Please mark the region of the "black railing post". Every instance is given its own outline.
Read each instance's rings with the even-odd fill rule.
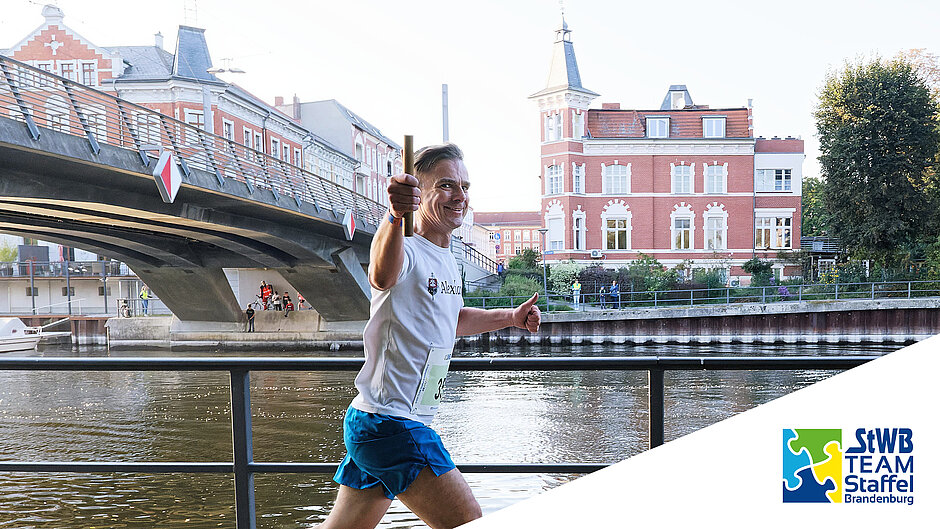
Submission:
[[[649,369],[649,445],[650,449],[657,447],[664,443],[664,369]]]
[[[250,385],[250,372],[245,369],[234,369],[230,371],[231,381],[231,388],[233,439],[235,505],[236,529],[255,529],[254,475],[249,470],[249,464],[253,462],[253,455],[251,426]]]

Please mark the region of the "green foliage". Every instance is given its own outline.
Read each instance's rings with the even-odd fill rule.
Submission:
[[[914,67],[903,59],[887,61],[876,59],[867,63],[848,64],[843,71],[830,74],[821,93],[815,116],[821,151],[820,161],[824,178],[820,200],[826,212],[829,227],[856,256],[871,257],[884,263],[895,262],[897,250],[931,233],[936,234],[938,185],[936,172],[932,170],[940,143],[937,103]]]
[[[828,226],[829,221],[826,210],[822,201],[822,196],[823,182],[819,178],[807,176],[803,178],[802,191],[801,235],[806,236],[825,236],[829,231]]]
[[[17,260],[18,254],[18,250],[16,246],[4,241],[5,242],[0,243],[0,262],[13,262]]]
[[[742,267],[744,271],[751,274],[751,286],[764,286],[770,284],[772,276],[772,270],[773,262],[761,260],[760,258],[755,257],[743,263]]]
[[[512,270],[530,270],[538,268],[541,260],[541,255],[537,252],[529,248],[526,248],[519,254],[508,260],[507,269]]]
[[[580,270],[579,278],[583,286],[582,290],[582,294],[594,294],[601,287],[608,287],[613,279],[618,278],[614,272],[599,265],[593,265]]]
[[[940,237],[937,237],[937,239],[927,247],[925,266],[927,279],[928,278],[933,280],[940,279]]]
[[[704,269],[694,269],[692,274],[693,282],[702,285],[706,288],[711,289],[724,287],[726,283],[726,272],[722,269],[712,269],[708,270]]]
[[[541,293],[543,289],[542,285],[534,280],[520,275],[508,275],[498,294],[500,296],[520,296],[529,297],[536,293]]]
[[[657,260],[651,256],[641,253],[639,258],[627,267],[625,279],[621,281],[624,285],[622,289],[631,287],[635,291],[654,291],[671,290],[675,288],[678,282],[678,269],[668,269]]]
[[[549,286],[553,291],[561,293],[570,293],[572,285],[577,278],[584,267],[576,263],[572,260],[569,261],[552,265],[550,269],[550,273],[548,277]]]

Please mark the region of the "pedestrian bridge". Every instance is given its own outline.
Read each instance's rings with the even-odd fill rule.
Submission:
[[[387,208],[336,183],[278,159],[151,110],[0,55],[0,232],[72,246],[124,261],[183,322],[239,322],[243,311],[222,269],[263,269],[278,273],[329,322],[367,319],[369,288],[365,271],[372,237]],[[176,155],[183,182],[173,203],[163,203],[151,174],[163,149]],[[469,280],[495,272],[495,264],[459,243],[458,257],[473,256],[463,262]],[[350,211],[357,227],[350,241],[344,232],[343,218]]]

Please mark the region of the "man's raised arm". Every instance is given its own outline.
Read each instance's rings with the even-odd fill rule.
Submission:
[[[370,252],[369,277],[370,284],[375,288],[381,290],[386,290],[396,284],[403,262],[403,240],[402,217],[406,212],[417,210],[420,199],[420,192],[418,186],[418,181],[413,175],[401,174],[391,178],[387,189],[389,200],[389,211],[388,216],[380,225],[374,237]]]

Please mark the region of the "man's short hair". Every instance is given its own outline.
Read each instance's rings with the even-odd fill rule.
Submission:
[[[446,143],[444,144],[427,146],[421,149],[416,153],[414,165],[415,169],[415,177],[422,181],[419,175],[430,173],[439,162],[446,160],[463,160],[463,153],[454,143]]]

